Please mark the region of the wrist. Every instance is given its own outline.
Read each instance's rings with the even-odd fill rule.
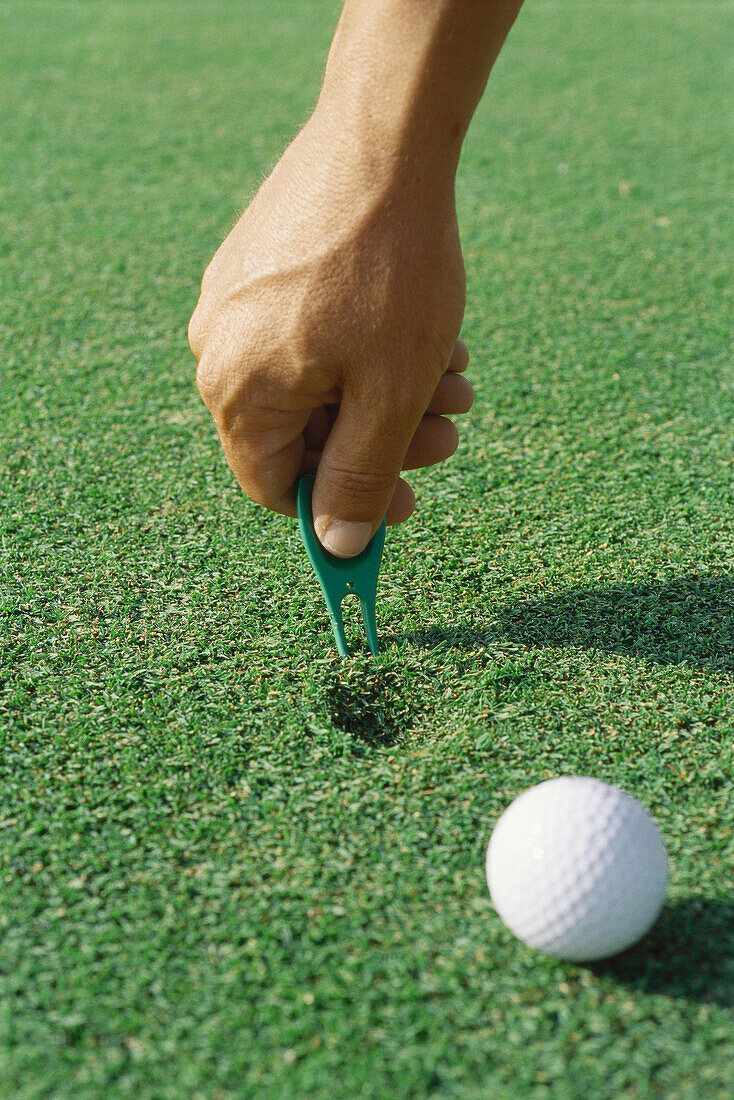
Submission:
[[[312,148],[319,156],[321,169],[336,187],[342,180],[350,195],[362,195],[368,207],[374,202],[405,202],[426,206],[454,204],[456,162],[451,158],[437,156],[436,148],[424,148],[407,129],[408,125],[401,116],[361,112],[360,107],[361,96],[321,98],[307,128],[311,134]]]
[[[347,140],[371,152],[376,168],[435,177],[443,186],[450,180],[452,189],[463,140],[497,55],[523,0],[376,0],[346,0],[328,59],[318,109],[337,121]]]

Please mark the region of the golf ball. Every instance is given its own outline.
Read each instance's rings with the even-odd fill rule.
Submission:
[[[487,849],[486,874],[492,901],[504,924],[525,944],[568,961],[588,961],[609,957],[633,945],[652,927],[663,905],[668,881],[668,863],[665,847],[655,822],[639,802],[619,787],[591,778],[572,776],[550,779],[525,791],[510,804],[495,826]]]

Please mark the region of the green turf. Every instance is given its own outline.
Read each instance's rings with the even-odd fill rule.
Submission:
[[[420,511],[387,541],[379,613],[384,652],[340,662],[295,524],[248,504],[233,484],[196,391],[184,333],[202,269],[225,231],[313,104],[338,2],[27,1],[0,6],[0,437],[2,666],[0,692],[0,1095],[4,1098],[279,1098],[730,1097],[734,1093],[732,755],[734,663],[734,374],[727,342],[731,187],[726,71],[733,35],[728,3],[529,1],[500,60],[467,142],[458,191],[470,290],[465,329],[478,399],[453,462],[415,476]],[[525,786],[570,771],[622,783],[656,814],[672,857],[670,901],[650,938],[617,961],[588,968],[543,959],[513,940],[491,909],[481,863],[498,812]]]

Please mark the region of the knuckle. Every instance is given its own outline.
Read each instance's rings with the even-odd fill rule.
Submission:
[[[439,379],[445,372],[454,352],[456,341],[456,335],[451,328],[441,329],[430,329],[426,332],[427,350],[426,360],[433,372],[433,377]]]
[[[272,455],[272,447],[269,443],[267,431],[259,431],[251,425],[241,425],[236,432],[236,442],[239,455],[248,472],[251,483],[263,487],[269,485],[268,468]],[[230,428],[225,427],[225,433],[231,436],[234,434]]]
[[[222,396],[223,390],[223,373],[218,362],[210,355],[205,352],[200,358],[196,373],[196,382],[199,393],[205,404],[210,408],[218,403]]]
[[[264,479],[257,476],[256,469],[252,469],[248,477],[246,473],[245,492],[249,499],[265,508],[276,511],[280,500],[281,494]]]
[[[357,466],[330,462],[329,478],[333,486],[341,496],[351,501],[362,501],[366,498],[382,498],[392,490],[396,480],[397,474],[384,468],[366,465]]]
[[[266,507],[270,507],[272,500],[272,496],[268,491],[267,487],[255,479],[253,475],[254,470],[243,461],[242,479],[244,490],[248,498],[259,505]]]

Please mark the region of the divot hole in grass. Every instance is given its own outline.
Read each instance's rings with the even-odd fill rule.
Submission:
[[[397,743],[412,727],[412,716],[399,678],[394,672],[381,670],[365,676],[364,670],[354,669],[336,675],[325,685],[324,703],[333,726],[360,742],[377,747],[389,747]]]

